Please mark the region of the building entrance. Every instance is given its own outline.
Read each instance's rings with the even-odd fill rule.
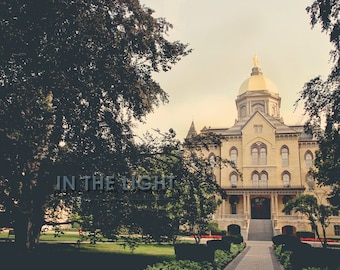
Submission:
[[[257,197],[252,199],[251,200],[251,218],[254,219],[270,219],[270,199],[262,197]]]

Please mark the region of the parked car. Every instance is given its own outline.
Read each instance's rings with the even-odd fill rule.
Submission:
[[[45,232],[53,230],[53,226],[51,225],[43,225],[41,228],[41,232]]]

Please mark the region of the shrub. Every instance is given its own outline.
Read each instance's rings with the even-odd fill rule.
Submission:
[[[243,243],[244,240],[242,235],[226,235],[228,236],[223,236],[222,239],[222,241],[225,241],[230,242],[235,244],[239,244]]]
[[[208,230],[209,230],[211,234],[216,235],[220,235],[221,233],[221,231],[218,227],[218,223],[214,222],[210,222],[208,225]]]
[[[188,260],[180,260],[176,261],[166,261],[152,265],[146,267],[145,270],[180,270],[184,269],[197,270],[214,270],[212,263],[206,262],[201,262],[201,263]]]
[[[224,269],[227,264],[232,260],[232,257],[230,256],[230,252],[223,250],[216,250],[215,253],[215,260],[214,258],[215,268],[216,270],[220,270]]]
[[[223,240],[211,240],[207,241],[208,248],[209,247],[210,247],[215,250],[223,250],[228,251],[230,250],[231,242]]]
[[[223,270],[226,266],[229,263],[236,257],[239,252],[243,250],[245,245],[243,244],[231,244],[230,251],[222,250],[217,250],[213,252],[214,258],[212,262],[205,261],[197,262],[190,260],[186,260],[166,261],[152,265],[147,266],[144,270],[180,270],[184,269],[189,270]],[[206,246],[204,245],[197,245],[193,244],[185,245],[182,244],[181,247],[185,247],[188,249],[194,246]]]
[[[244,243],[240,244],[231,244],[230,251],[218,250],[215,251],[215,261],[214,259],[215,265],[215,269],[218,270],[223,270],[245,247]]]
[[[198,262],[206,261],[213,262],[214,260],[214,252],[215,250],[211,248],[206,245],[195,244],[185,243],[181,243],[179,244],[175,244],[174,246],[176,258],[176,260],[190,260]]]
[[[296,233],[296,237],[299,238],[315,238],[315,234],[314,232],[306,231],[297,231]]]
[[[301,241],[297,237],[289,235],[277,235],[273,237],[272,236],[272,241],[275,246],[282,245],[284,245],[286,249],[293,249],[301,244]]]
[[[285,251],[282,244],[280,245],[278,245],[274,246],[274,253],[284,268],[286,270],[292,270],[291,257],[292,251],[286,250]]]

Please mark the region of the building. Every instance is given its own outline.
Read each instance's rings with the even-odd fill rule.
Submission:
[[[309,174],[309,170],[313,163],[315,152],[318,148],[316,139],[310,134],[305,134],[303,126],[294,126],[286,125],[280,115],[281,98],[275,85],[269,78],[265,77],[258,63],[257,57],[253,58],[254,65],[251,72],[251,76],[241,84],[236,100],[237,114],[237,119],[232,127],[226,128],[202,128],[201,134],[211,132],[222,135],[222,145],[213,147],[206,154],[209,159],[213,161],[216,156],[233,161],[241,173],[242,177],[231,167],[223,168],[215,168],[215,175],[218,182],[226,191],[228,195],[213,217],[213,221],[218,223],[220,229],[226,230],[237,227],[245,239],[254,240],[266,239],[271,240],[272,235],[289,232],[304,231],[311,231],[311,226],[304,216],[292,213],[286,214],[282,212],[285,202],[303,193],[314,194],[321,202],[326,203],[327,189],[318,187],[313,177]],[[327,231],[327,237],[340,236],[340,217],[333,217]],[[189,138],[197,134],[193,122],[186,137]]]

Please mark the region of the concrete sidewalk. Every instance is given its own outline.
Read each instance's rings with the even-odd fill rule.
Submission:
[[[283,270],[283,268],[275,257],[271,241],[246,241],[247,247],[223,270]]]

